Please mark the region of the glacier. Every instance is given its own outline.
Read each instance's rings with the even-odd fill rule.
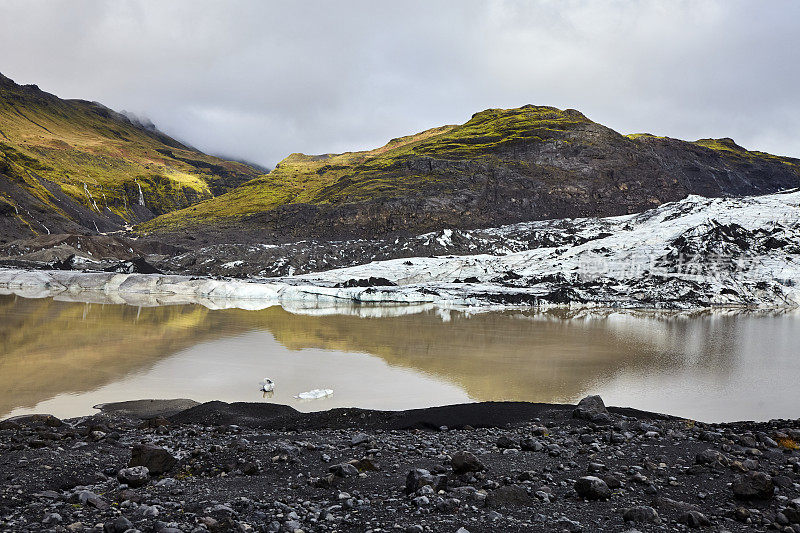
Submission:
[[[716,198],[693,196],[640,213],[615,217],[548,220],[475,230],[448,229],[379,245],[383,256],[402,248],[438,251],[436,255],[405,256],[314,272],[273,277],[252,276],[245,279],[217,276],[192,277],[183,275],[8,269],[0,269],[0,291],[28,297],[93,298],[135,305],[158,305],[195,302],[214,308],[228,307],[259,308],[277,305],[300,310],[323,309],[371,303],[494,309],[508,307],[599,307],[681,309],[719,307],[794,308],[800,306],[800,189],[759,196]],[[247,263],[247,259],[218,258],[227,269]],[[250,264],[253,269],[269,270],[270,264]]]

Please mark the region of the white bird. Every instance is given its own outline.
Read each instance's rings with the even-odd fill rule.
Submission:
[[[260,390],[265,393],[274,391],[274,382],[270,379],[266,377],[265,377],[260,384],[261,386]]]
[[[333,394],[333,389],[315,389],[313,390],[299,393],[293,398],[299,399],[308,400],[324,398]]]

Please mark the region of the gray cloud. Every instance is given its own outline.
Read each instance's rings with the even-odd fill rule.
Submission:
[[[388,2],[364,1],[313,2],[215,1],[62,1],[6,0],[0,4],[0,71],[21,83],[33,83],[62,97],[91,99],[148,117],[165,131],[204,150],[272,165],[291,152],[322,153],[377,147],[392,138],[446,123],[462,123],[474,112],[491,107],[515,107],[528,103],[578,108],[592,118],[622,132],[647,132],[689,139],[730,136],[748,148],[800,157],[800,68],[800,3],[791,1],[751,2],[732,0],[704,1],[579,2],[566,0],[528,2],[459,0]]]

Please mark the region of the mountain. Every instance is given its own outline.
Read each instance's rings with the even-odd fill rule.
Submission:
[[[544,219],[620,215],[638,212],[694,194],[710,197],[746,195],[770,193],[800,185],[800,160],[746,150],[730,139],[704,139],[692,142],[646,134],[623,135],[591,120],[576,110],[529,105],[516,109],[491,109],[476,114],[462,126],[444,126],[390,141],[387,145],[371,151],[318,155],[292,154],[279,163],[274,170],[225,194],[158,217],[137,227],[142,233],[196,239],[201,242],[276,242],[310,238],[352,238],[419,233],[445,228],[473,228]]]
[[[179,244],[244,243],[414,235],[446,228],[471,229],[535,220],[632,214],[694,194],[710,197],[766,194],[800,185],[800,160],[747,150],[726,138],[689,142],[646,134],[622,135],[573,110],[530,105],[515,109],[491,109],[476,114],[464,124],[444,126],[390,141],[386,146],[369,151],[319,155],[291,154],[268,173],[247,164],[207,155],[160,132],[151,122],[126,112],[119,113],[94,102],[60,99],[32,85],[21,86],[0,74],[0,243],[41,235],[109,232],[137,224],[136,233]]]
[[[118,113],[98,103],[79,100],[64,100],[42,91],[35,85],[18,85],[0,73],[0,242],[39,234],[113,231],[226,192],[258,176],[260,172],[244,164],[228,161],[204,154],[158,131],[153,124],[127,113]]]

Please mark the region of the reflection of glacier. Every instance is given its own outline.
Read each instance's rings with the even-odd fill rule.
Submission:
[[[644,342],[651,349],[666,354],[679,354],[685,362],[709,363],[709,357],[713,354],[729,360],[737,351],[737,347],[749,344],[754,338],[743,325],[766,324],[772,319],[787,319],[786,323],[800,322],[800,309],[745,309],[731,308],[688,310],[623,310],[604,308],[585,308],[572,310],[552,310],[540,313],[520,313],[515,315],[517,319],[537,321],[557,321],[567,319],[577,322],[593,322],[612,333],[616,337],[632,342]]]
[[[800,300],[800,206],[800,191],[754,197],[709,199],[693,196],[640,214],[609,218],[542,221],[474,231],[443,231],[436,241],[446,249],[451,242],[475,240],[476,254],[395,259],[291,277],[244,281],[189,278],[185,276],[38,271],[0,270],[0,288],[30,297],[100,292],[117,301],[139,306],[196,302],[211,308],[259,309],[278,304],[300,310],[313,310],[355,302],[433,304],[450,307],[557,306],[609,306],[638,308],[731,306],[798,307]],[[344,282],[374,277],[385,278],[395,285],[364,287]]]

